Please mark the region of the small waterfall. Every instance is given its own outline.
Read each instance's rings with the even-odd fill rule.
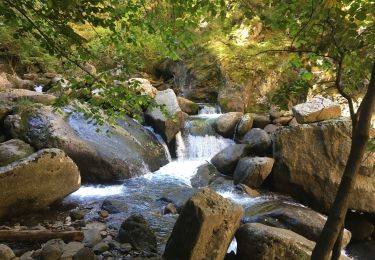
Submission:
[[[37,93],[42,93],[43,91],[43,86],[41,85],[35,85],[34,87],[34,91],[39,92]]]
[[[221,114],[221,110],[219,106],[217,105],[215,105],[202,103],[200,104],[199,105],[200,109],[198,113],[200,115],[210,115]]]
[[[185,145],[181,132],[178,132],[176,135],[176,153],[178,160],[182,161],[183,160],[184,160],[186,148]]]

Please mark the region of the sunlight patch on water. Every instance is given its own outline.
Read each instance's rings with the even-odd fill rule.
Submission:
[[[82,186],[79,190],[75,192],[70,195],[72,197],[77,197],[81,198],[90,197],[103,197],[119,195],[123,193],[124,191],[124,186],[122,185],[111,185],[109,186]]]

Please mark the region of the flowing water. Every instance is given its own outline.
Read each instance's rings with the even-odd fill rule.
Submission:
[[[211,126],[214,119],[220,115],[215,107],[211,107],[203,106],[199,115],[190,117],[187,121],[183,132],[179,133],[176,138],[177,142],[177,158],[155,172],[150,172],[142,176],[122,181],[116,185],[88,186],[83,186],[76,192],[70,195],[66,200],[77,202],[90,210],[86,217],[90,220],[95,219],[98,215],[103,200],[108,199],[116,206],[121,209],[121,213],[114,214],[110,214],[108,221],[109,225],[117,229],[123,220],[132,214],[137,213],[144,215],[149,222],[156,233],[158,238],[159,250],[162,252],[178,215],[163,214],[163,208],[168,202],[172,202],[178,206],[182,206],[185,201],[196,191],[191,185],[191,179],[195,174],[199,166],[207,162],[218,152],[234,142],[233,140],[224,138],[215,134]],[[220,195],[247,208],[255,204],[276,199],[271,195],[266,195],[255,198],[252,198],[234,188],[233,183],[229,180],[213,187]],[[232,243],[231,248],[236,246]]]

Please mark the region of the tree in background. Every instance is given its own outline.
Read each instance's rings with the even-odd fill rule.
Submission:
[[[355,180],[368,143],[372,116],[375,106],[375,2],[364,0],[311,0],[307,1],[279,1],[275,2],[269,1],[269,7],[262,12],[262,17],[268,26],[283,30],[290,35],[291,43],[281,49],[269,50],[265,52],[287,52],[303,62],[299,64],[307,64],[309,68],[316,67],[320,75],[308,78],[318,84],[321,91],[331,93],[335,91],[345,98],[349,107],[352,124],[352,141],[351,150],[335,200],[330,211],[328,219],[311,257],[315,260],[330,259],[338,259],[341,253],[341,240],[348,204],[349,195],[354,186]],[[357,110],[355,106],[356,102],[360,104]]]

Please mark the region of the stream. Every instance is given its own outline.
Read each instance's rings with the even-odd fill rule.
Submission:
[[[111,214],[106,220],[110,228],[118,229],[122,222],[132,214],[141,214],[147,219],[157,235],[159,252],[163,252],[167,240],[179,215],[163,214],[163,209],[170,201],[180,208],[184,203],[196,190],[191,184],[191,179],[196,173],[199,166],[206,163],[217,153],[235,141],[216,135],[210,124],[220,115],[215,107],[206,105],[201,108],[199,115],[189,117],[185,124],[184,132],[177,134],[176,139],[177,146],[176,150],[177,158],[155,172],[149,172],[142,176],[125,180],[113,185],[83,186],[77,191],[66,198],[66,202],[74,202],[89,210],[86,219],[90,221],[98,217],[98,213],[104,200],[108,200],[119,209],[121,213]],[[239,204],[245,209],[266,201],[283,200],[283,198],[267,192],[257,198],[252,198],[235,188],[231,180],[226,180],[211,186],[216,192],[234,202]],[[286,197],[285,203],[295,203]],[[235,248],[235,243],[232,243],[229,251]]]

